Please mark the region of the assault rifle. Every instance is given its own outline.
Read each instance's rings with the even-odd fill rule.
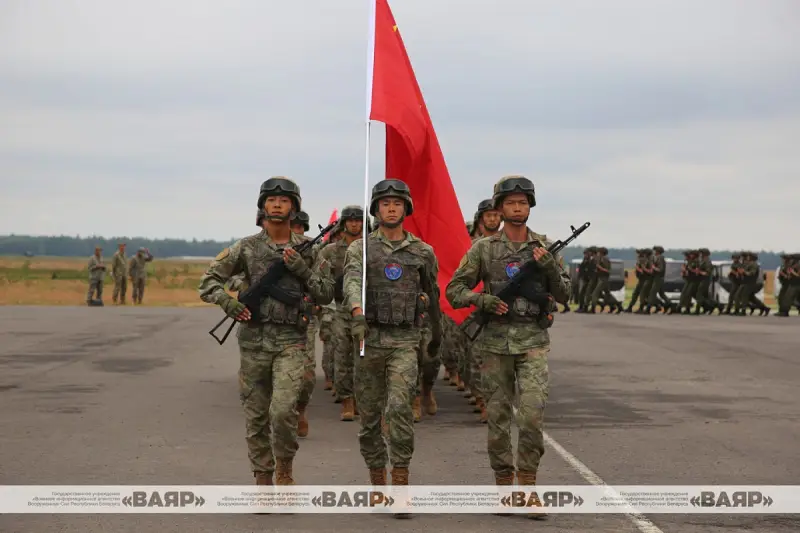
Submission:
[[[536,278],[542,278],[542,269],[535,260],[531,259],[523,264],[509,282],[499,290],[496,296],[511,307],[517,297],[522,296],[532,302],[537,304],[542,308],[552,300],[551,296],[544,291],[540,283],[536,283]],[[494,313],[487,313],[477,308],[464,322],[460,327],[470,341],[474,342],[479,334],[492,317]],[[569,227],[573,233],[564,241],[558,240],[550,245],[547,250],[551,255],[559,252],[575,239],[589,227],[591,223],[587,222],[577,229],[573,226]]]
[[[255,322],[259,319],[261,303],[266,297],[270,297],[286,305],[295,306],[304,299],[303,293],[299,291],[288,291],[278,286],[278,281],[286,275],[291,273],[282,258],[272,263],[268,270],[256,283],[238,294],[238,301],[244,304],[251,313],[250,322]],[[237,321],[231,317],[226,315],[209,333],[220,345],[224,344]],[[320,234],[314,238],[296,245],[292,248],[301,255],[307,251],[325,237],[335,226],[337,221],[324,228],[319,224]],[[233,321],[221,340],[215,333],[229,318]]]

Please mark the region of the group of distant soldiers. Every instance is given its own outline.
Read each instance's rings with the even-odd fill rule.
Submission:
[[[147,278],[146,264],[154,259],[147,248],[140,248],[130,260],[126,257],[126,243],[118,243],[118,249],[114,254],[111,261],[111,276],[114,284],[111,301],[115,304],[126,305],[127,279],[131,279],[132,289],[133,304],[142,304]],[[102,256],[102,246],[96,246],[94,254],[88,260],[89,284],[86,301],[88,306],[103,306],[103,288],[107,269]]]
[[[731,285],[727,305],[721,303],[713,295],[711,287],[717,279],[709,248],[692,249],[684,252],[685,259],[681,267],[681,275],[684,281],[678,303],[672,302],[664,290],[666,262],[662,245],[636,250],[637,257],[635,268],[637,282],[630,300],[626,308],[608,291],[608,273],[610,265],[607,259],[607,248],[589,247],[584,250],[584,257],[578,269],[578,282],[580,286],[577,297],[579,313],[597,313],[598,304],[601,312],[607,305],[609,312],[643,314],[662,313],[669,314],[678,313],[688,315],[713,314],[743,316],[759,311],[761,316],[768,316],[771,310],[757,295],[763,286],[761,269],[758,262],[758,254],[750,251],[736,252],[731,255],[732,263],[727,277]],[[783,263],[778,277],[782,283],[778,299],[780,309],[776,316],[787,316],[792,306],[800,305],[797,300],[800,295],[800,268],[798,264],[798,254],[782,254]],[[567,304],[562,312],[570,312]]]
[[[431,246],[403,228],[403,219],[414,212],[409,186],[397,179],[386,179],[373,186],[369,210],[372,220],[364,229],[365,211],[358,205],[345,206],[329,237],[303,256],[295,248],[308,240],[308,217],[302,210],[298,185],[285,177],[273,177],[262,184],[257,204],[259,233],[239,240],[216,256],[199,285],[201,300],[218,305],[239,323],[240,395],[246,418],[249,457],[256,484],[293,485],[293,465],[299,438],[309,434],[307,411],[315,379],[314,342],[318,330],[322,343],[325,387],[341,405],[341,421],[359,420],[359,447],[373,485],[388,485],[386,463],[391,463],[391,485],[407,485],[414,446],[414,422],[438,411],[433,386],[443,364],[447,382],[466,393],[483,423],[488,422],[488,453],[496,484],[533,486],[544,447],[542,423],[548,390],[547,358],[554,303],[567,301],[571,283],[560,258],[546,250],[551,241],[526,227],[531,208],[536,205],[533,183],[523,176],[507,176],[495,184],[492,199],[481,201],[469,230],[473,243],[446,287],[446,298],[454,309],[473,307],[488,318],[482,333],[471,343],[458,325],[439,309],[438,263]],[[540,286],[548,289],[542,305],[520,295],[509,305],[495,294],[525,263],[536,262]],[[254,288],[281,260],[288,271],[262,299],[260,309],[252,310],[227,292]],[[511,430],[515,409],[519,409],[517,458],[512,455]],[[301,293],[299,301],[284,296]],[[483,292],[472,290],[482,282]]]

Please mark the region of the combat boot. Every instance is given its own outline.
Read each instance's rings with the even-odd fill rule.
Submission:
[[[409,482],[409,473],[408,468],[393,467],[391,474],[391,486],[408,486]],[[394,518],[401,519],[406,519],[411,517],[410,513],[403,512],[393,514]]]
[[[263,472],[254,472],[254,476],[256,485],[271,486],[273,485],[273,479],[271,473]]]
[[[438,408],[431,386],[423,386],[423,402],[425,406],[426,413],[431,416],[436,415]]]
[[[457,373],[455,373],[449,376],[449,385],[452,386],[458,386],[459,382],[459,377]]]
[[[520,488],[522,488],[527,492],[533,492],[529,497],[529,501],[533,503],[534,506],[541,507],[542,505],[537,493],[536,495],[533,488],[536,484],[536,472],[517,471],[517,477]],[[533,512],[526,515],[529,519],[545,519],[548,515],[543,512]]]
[[[457,389],[455,390],[460,391],[465,391],[466,387],[466,385],[464,381],[459,377],[458,380]]]
[[[328,391],[333,389],[333,384],[331,380],[326,378],[325,383],[324,390]]]
[[[484,399],[480,397],[478,406],[480,415],[479,418],[480,423],[484,424],[488,424],[488,413],[486,404]]]
[[[276,476],[276,480],[275,484],[281,486],[294,485],[295,483],[292,477],[292,470],[293,458],[286,459],[278,458],[277,461]]]
[[[501,473],[495,472],[495,484],[498,486],[514,486],[514,473],[513,471],[509,473]],[[499,513],[493,513],[498,516],[511,516],[511,513],[497,512]]]
[[[444,371],[442,380],[447,382],[448,381],[450,380],[450,374],[448,370],[446,368]]]
[[[477,399],[474,395],[470,395],[468,398],[468,404],[471,405],[477,405]]]
[[[420,422],[421,420],[421,396],[416,396],[413,401],[412,406],[413,418],[415,423]]]
[[[379,468],[375,469],[369,469],[370,482],[372,486],[387,486],[387,473],[385,468]]]
[[[354,409],[354,403],[352,398],[347,398],[342,401],[342,408],[340,417],[341,421],[353,421],[355,416]]]
[[[469,398],[473,396],[473,394],[470,388],[465,384],[465,390],[463,396],[465,398]]]
[[[298,403],[297,407],[299,416],[298,417],[298,424],[297,433],[299,438],[304,438],[308,435],[309,429],[309,425],[307,417],[306,412],[307,405]]]

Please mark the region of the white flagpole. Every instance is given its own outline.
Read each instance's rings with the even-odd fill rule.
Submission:
[[[376,0],[368,0],[369,8],[367,59],[366,96],[365,139],[365,166],[364,201],[362,232],[362,285],[361,298],[362,312],[365,312],[366,300],[366,284],[368,220],[369,212],[369,184],[370,118],[372,102],[372,93],[374,65]],[[365,356],[364,340],[360,347],[360,358]]]

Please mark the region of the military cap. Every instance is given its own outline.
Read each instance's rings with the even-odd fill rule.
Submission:
[[[657,245],[653,247],[653,249],[655,252],[663,254],[664,252],[664,248],[662,247],[663,246]]]

